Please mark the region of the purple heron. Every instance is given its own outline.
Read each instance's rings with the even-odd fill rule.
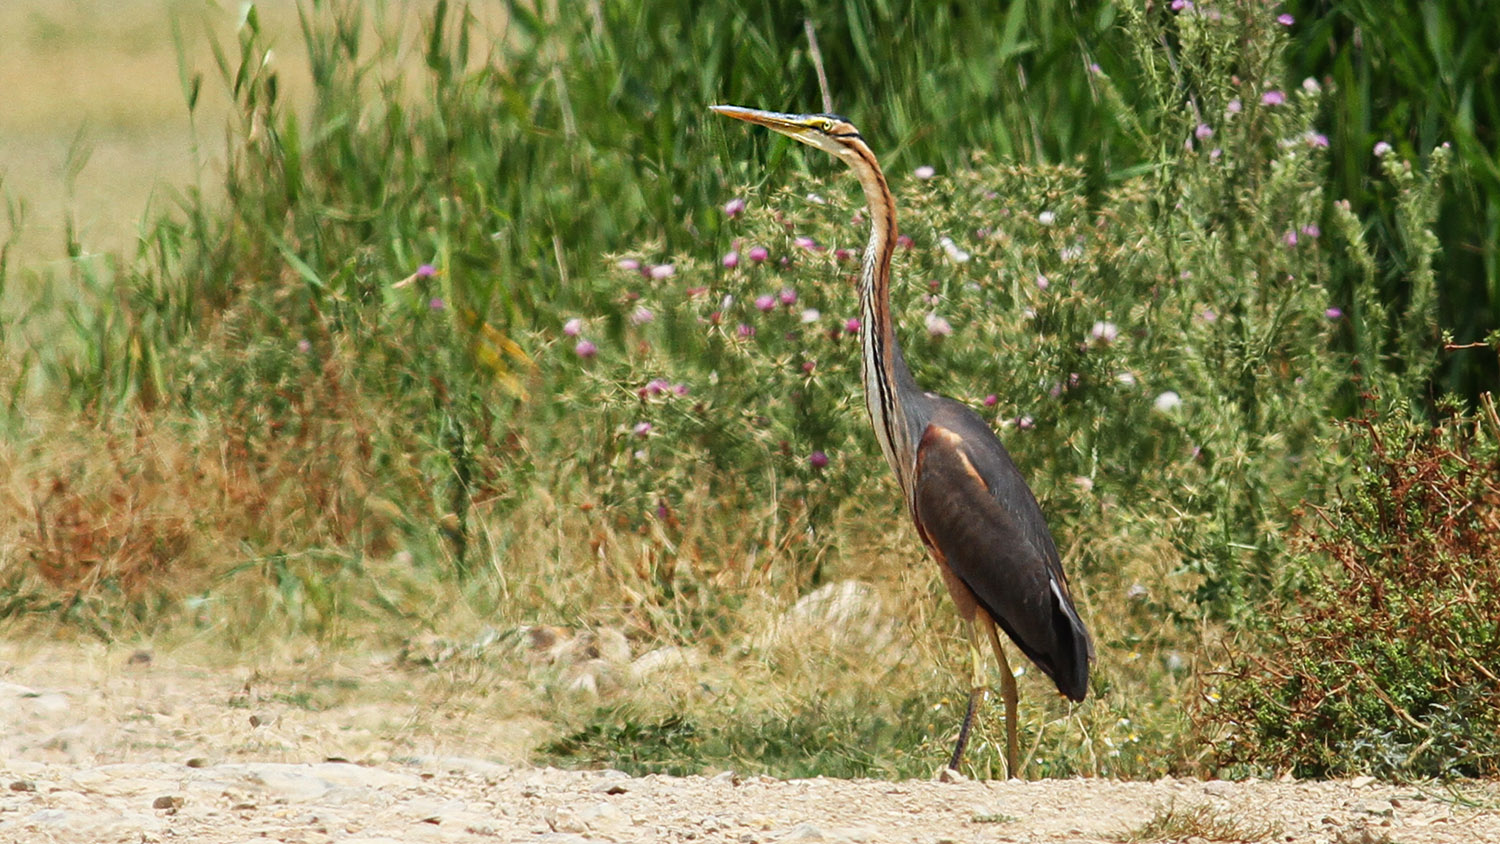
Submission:
[[[989,689],[981,636],[987,638],[999,663],[1006,722],[1007,775],[1019,776],[1016,686],[996,626],[1074,702],[1085,699],[1093,650],[1089,635],[1074,607],[1056,547],[1037,501],[996,435],[977,413],[960,402],[922,390],[912,377],[895,334],[889,303],[891,264],[898,234],[893,196],[873,152],[850,121],[833,114],[787,114],[727,105],[712,106],[716,113],[765,127],[836,156],[853,170],[863,189],[873,224],[863,259],[860,288],[862,372],[867,411],[880,446],[897,479],[919,534],[937,563],[961,616],[968,622],[971,677],[969,701],[949,767],[958,769],[978,704]]]

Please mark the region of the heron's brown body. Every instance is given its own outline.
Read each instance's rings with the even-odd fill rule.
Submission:
[[[1072,700],[1084,699],[1093,645],[1073,606],[1059,557],[1039,505],[997,437],[981,417],[966,405],[922,390],[914,380],[898,342],[889,307],[890,269],[897,231],[894,201],[875,157],[851,123],[835,115],[795,115],[716,105],[718,113],[764,126],[835,155],[851,167],[861,183],[872,218],[871,235],[864,254],[860,288],[862,370],[867,410],[880,447],[898,480],[909,511],[924,543],[936,560],[961,616],[970,623],[974,673],[970,703],[950,765],[959,765],[976,703],[986,688],[978,658],[979,633],[987,634],[999,661],[1007,716],[1007,761],[1011,775],[1018,774],[1014,682],[995,629],[996,624]]]

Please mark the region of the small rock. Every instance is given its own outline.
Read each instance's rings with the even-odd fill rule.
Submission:
[[[31,780],[18,780],[10,782],[9,786],[10,790],[18,792],[35,792],[37,789],[36,783]]]
[[[629,826],[631,822],[628,816],[613,804],[606,802],[600,802],[580,809],[577,813],[578,818],[593,832],[604,834],[616,833]]]
[[[1349,781],[1350,786],[1354,788],[1361,788],[1370,785],[1377,780],[1371,776],[1358,776]]]
[[[810,823],[802,823],[787,830],[776,836],[774,840],[780,842],[820,842],[833,840],[820,828]]]
[[[626,785],[618,781],[605,780],[593,784],[589,790],[591,793],[613,795],[624,794],[629,790]]]
[[[209,760],[203,757],[194,757],[188,759],[185,764],[190,768],[205,768],[211,766]]]
[[[152,652],[148,650],[140,649],[134,651],[127,660],[127,665],[132,666],[143,666],[151,664],[153,657]]]
[[[169,795],[158,796],[153,802],[152,808],[160,810],[164,809],[167,810],[175,811],[183,806],[184,800],[181,796]]]
[[[945,765],[934,773],[932,780],[936,782],[947,783],[963,783],[968,782],[968,778],[958,771]]]
[[[70,817],[66,811],[59,809],[48,808],[38,810],[27,817],[24,823],[28,826],[57,826],[67,823]]]
[[[1227,798],[1233,794],[1235,790],[1235,784],[1231,782],[1222,780],[1212,780],[1204,783],[1203,788],[1204,792],[1210,796],[1223,797]]]

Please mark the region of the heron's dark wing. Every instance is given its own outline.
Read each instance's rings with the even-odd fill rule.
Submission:
[[[976,414],[953,402],[957,409],[944,408],[934,415],[921,439],[918,451],[913,503],[920,530],[950,568],[1015,643],[1071,699],[1082,700],[1087,692],[1088,665],[1092,650],[1090,639],[1072,604],[1053,543],[1038,504],[996,437]]]

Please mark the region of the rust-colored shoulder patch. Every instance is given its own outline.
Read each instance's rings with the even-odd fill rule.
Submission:
[[[950,466],[954,463],[987,490],[989,486],[970,460],[962,447],[964,438],[959,434],[935,423],[930,423],[924,433],[918,446],[917,461],[919,476],[927,457],[934,449],[940,449],[948,460],[942,461]]]

